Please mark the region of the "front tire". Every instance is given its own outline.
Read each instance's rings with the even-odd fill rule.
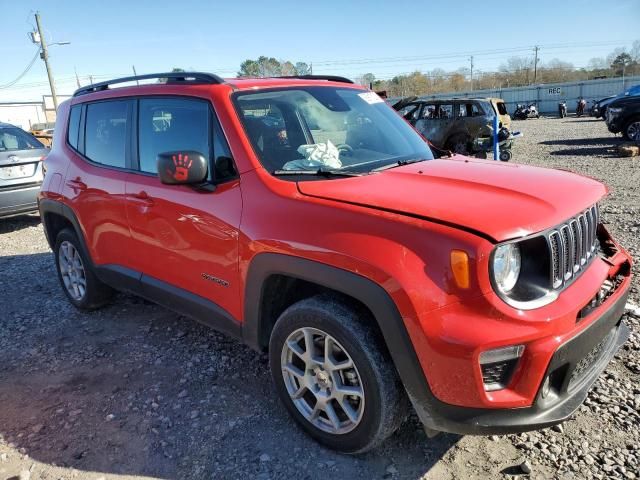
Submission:
[[[269,346],[271,372],[280,398],[297,423],[314,439],[331,449],[350,454],[363,452],[378,446],[400,426],[408,411],[408,400],[390,357],[371,325],[372,319],[367,311],[352,305],[335,296],[322,294],[296,303],[287,309],[279,318],[272,332]]]
[[[627,140],[634,141],[639,134],[640,136],[640,117],[635,117],[628,122],[625,126],[623,130],[623,135]]]
[[[69,229],[64,229],[57,235],[54,250],[57,272],[62,288],[70,302],[77,308],[81,310],[94,310],[108,303],[113,294],[113,290],[98,279],[92,270],[92,266],[75,232]]]
[[[458,134],[450,138],[446,143],[448,150],[456,154],[468,156],[471,152],[470,146],[472,142],[472,138],[467,136]]]

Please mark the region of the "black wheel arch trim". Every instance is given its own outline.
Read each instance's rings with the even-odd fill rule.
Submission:
[[[48,214],[55,214],[69,221],[74,229],[82,248],[86,258],[90,261],[92,266],[93,266],[92,260],[88,250],[84,236],[84,233],[76,216],[72,209],[70,207],[59,201],[48,199],[39,199],[38,206],[46,238],[52,250],[54,248],[56,240],[55,238],[50,238],[50,225],[47,224],[48,220]]]
[[[434,399],[403,320],[394,302],[386,290],[370,279],[349,271],[307,259],[278,253],[262,253],[255,256],[251,262],[247,273],[245,295],[243,333],[243,341],[253,348],[260,351],[264,346],[260,343],[261,321],[261,306],[265,281],[272,275],[283,275],[314,283],[352,297],[364,304],[372,313],[381,332],[387,348],[408,394],[417,410],[419,404],[430,404]],[[421,417],[424,423],[429,420]]]

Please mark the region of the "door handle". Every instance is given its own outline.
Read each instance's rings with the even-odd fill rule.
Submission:
[[[77,193],[79,191],[84,191],[88,189],[87,185],[83,182],[81,181],[80,177],[75,178],[77,179],[70,180],[66,182],[67,186],[74,190],[74,193]]]
[[[152,198],[145,191],[141,191],[139,192],[134,194],[130,194],[129,197],[133,201],[141,203],[147,206],[153,206],[154,203]]]

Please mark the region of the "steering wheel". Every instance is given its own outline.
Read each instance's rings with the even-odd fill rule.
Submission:
[[[340,153],[345,155],[350,156],[352,155],[354,151],[352,147],[347,144],[343,144],[336,145],[336,147]]]

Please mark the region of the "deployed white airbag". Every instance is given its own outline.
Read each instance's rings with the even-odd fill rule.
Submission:
[[[315,168],[327,167],[334,169],[342,167],[342,164],[339,158],[340,153],[337,147],[328,139],[326,143],[308,144],[300,145],[296,151],[306,158],[288,162],[282,166],[284,170],[307,170]]]

